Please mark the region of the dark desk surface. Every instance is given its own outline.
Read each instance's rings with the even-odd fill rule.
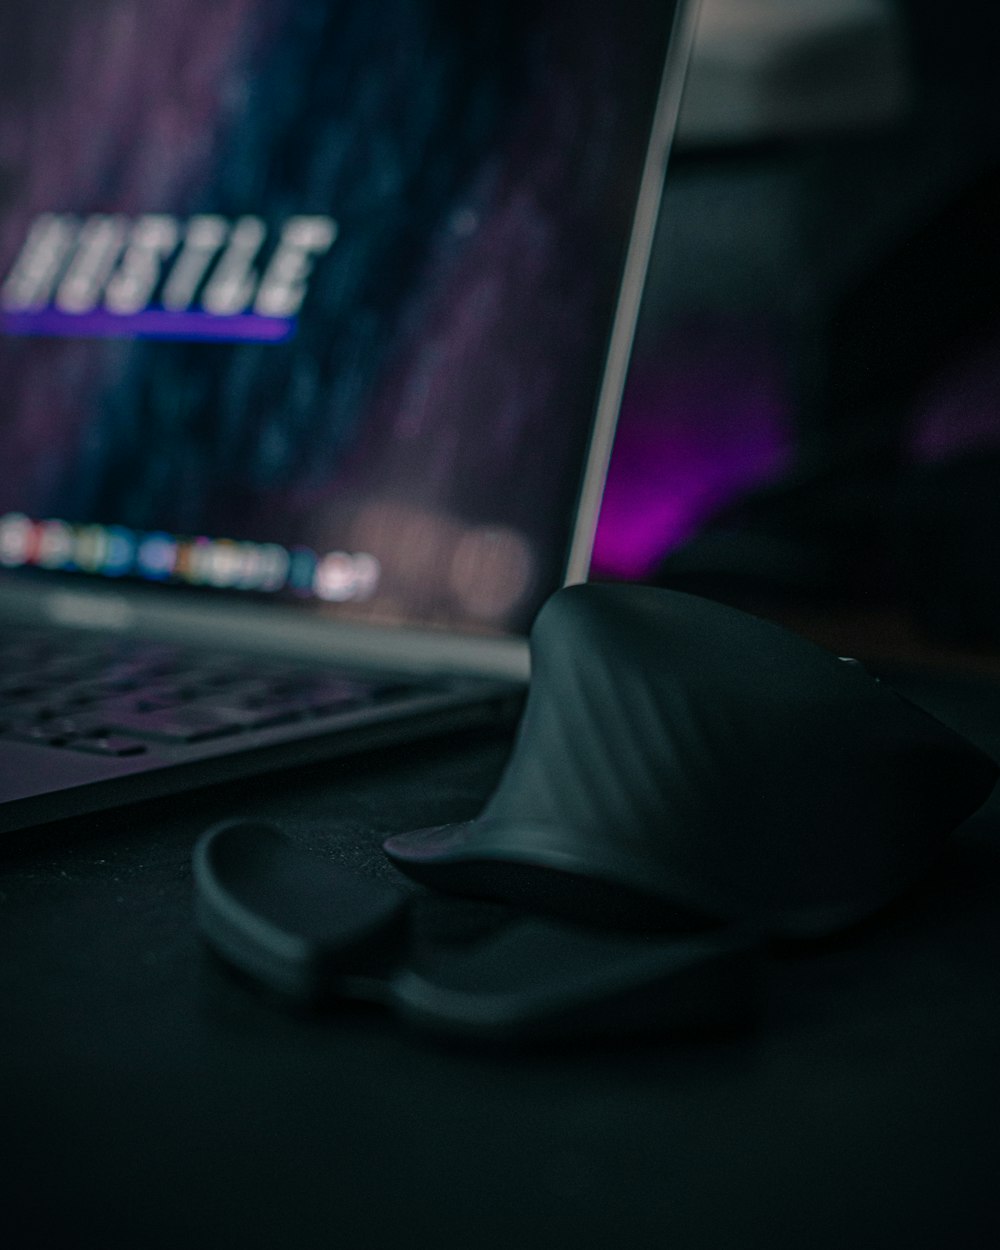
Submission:
[[[192,844],[205,825],[228,814],[273,818],[295,839],[363,872],[392,875],[377,847],[386,832],[474,815],[504,763],[506,741],[479,737],[313,770],[55,828],[6,846],[0,876],[0,1149],[0,1240],[8,1246],[153,1247],[669,1247],[673,1250],[840,1247],[961,1248],[1000,1246],[1000,799],[966,828],[928,886],[873,925],[817,950],[776,952],[769,960],[761,1019],[751,1032],[723,1041],[504,1056],[444,1049],[360,1008],[318,1021],[286,1015],[226,976],[200,948],[190,921]],[[980,681],[930,678],[915,693],[987,747],[1000,751],[1000,699]],[[500,909],[425,897],[420,912],[424,929],[459,942],[497,921]]]

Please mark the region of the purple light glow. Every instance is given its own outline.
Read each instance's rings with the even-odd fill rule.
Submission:
[[[648,574],[668,551],[684,542],[716,511],[784,470],[791,462],[794,435],[779,362],[768,343],[760,352],[744,341],[734,346],[729,337],[710,330],[671,353],[677,363],[636,362],[627,386],[595,541],[593,572],[599,576],[635,578]]]
[[[294,336],[296,324],[294,319],[267,317],[250,314],[219,316],[201,312],[171,312],[153,309],[126,316],[103,311],[81,314],[70,314],[51,309],[37,311],[0,313],[0,332],[17,336],[72,338],[114,338],[195,341],[281,342]]]

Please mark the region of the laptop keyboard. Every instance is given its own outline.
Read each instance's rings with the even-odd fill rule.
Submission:
[[[258,659],[135,640],[68,636],[65,631],[4,632],[0,632],[0,737],[106,756],[126,757],[146,753],[159,744],[183,745],[301,721],[323,718],[380,701],[425,693],[428,686]]]

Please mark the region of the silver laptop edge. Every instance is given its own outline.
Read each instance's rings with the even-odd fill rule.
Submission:
[[[601,501],[609,463],[661,201],[666,167],[676,129],[683,89],[701,0],[682,0],[676,11],[636,203],[636,209],[596,409],[596,417],[585,464],[575,527],[567,563],[564,585],[585,580],[588,575]]]

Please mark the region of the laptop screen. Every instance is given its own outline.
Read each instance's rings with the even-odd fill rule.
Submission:
[[[0,554],[3,567],[280,598],[362,619],[488,630],[521,629],[562,576],[672,16],[664,0],[582,4],[566,0],[381,0],[4,0],[0,15]]]

